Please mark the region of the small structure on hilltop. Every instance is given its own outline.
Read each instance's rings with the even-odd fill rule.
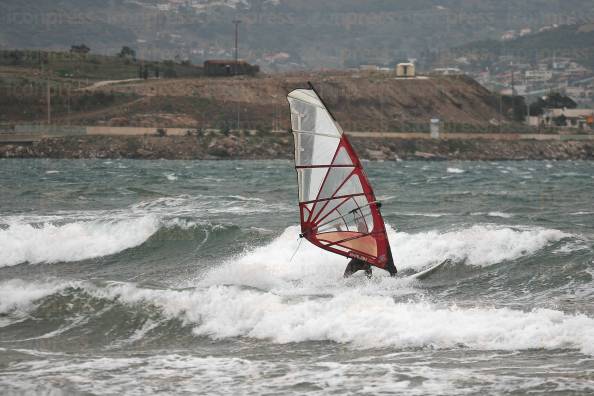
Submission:
[[[70,51],[72,53],[80,54],[85,55],[90,52],[90,48],[84,44],[79,44],[81,45],[72,45]]]
[[[397,77],[402,77],[411,78],[416,76],[416,69],[414,63],[399,63],[396,68],[396,73]]]
[[[240,60],[241,61],[227,60],[208,60],[204,62],[204,74],[207,76],[223,76],[246,75],[253,76],[260,72],[260,67],[257,65],[252,65],[247,62]]]

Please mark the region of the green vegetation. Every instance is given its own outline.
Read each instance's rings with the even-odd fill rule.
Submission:
[[[594,67],[594,25],[566,25],[553,29],[534,34],[527,35],[514,40],[506,41],[487,40],[475,42],[455,49],[454,52],[459,55],[470,55],[474,58],[491,59],[501,56],[515,56],[534,63],[541,59],[555,57],[559,58],[564,57],[572,58],[586,66]]]
[[[543,98],[540,98],[534,103],[530,105],[530,115],[534,116],[543,115],[544,109],[551,108],[564,108],[573,109],[577,108],[577,103],[567,96],[562,95],[559,93],[553,93]]]
[[[37,80],[22,78],[15,78],[11,79],[0,79],[0,122],[29,122],[45,120],[47,116],[47,82],[43,80]],[[65,123],[70,115],[81,114],[123,105],[137,99],[136,95],[103,92],[91,92],[77,90],[75,85],[67,83],[61,84],[50,80],[52,116],[56,120],[61,119]]]
[[[7,66],[27,68],[39,70],[50,70],[54,77],[96,81],[129,79],[138,78],[138,70],[140,66],[147,71],[147,78],[158,75],[165,78],[188,77],[197,77],[202,76],[202,67],[196,66],[186,62],[163,61],[159,62],[134,59],[135,51],[128,47],[124,47],[118,56],[109,56],[71,52],[58,52],[23,50],[0,50],[0,66]]]

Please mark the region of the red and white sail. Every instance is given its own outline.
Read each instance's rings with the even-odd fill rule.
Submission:
[[[292,128],[295,142],[295,165],[298,177],[299,199],[302,235],[313,244],[323,249],[351,258],[357,258],[383,269],[392,264],[390,248],[383,220],[374,193],[357,156],[346,136],[312,86],[312,89],[298,89],[287,95],[290,104]]]

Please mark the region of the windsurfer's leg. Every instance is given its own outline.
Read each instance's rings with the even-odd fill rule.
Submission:
[[[370,264],[367,264],[366,268],[365,269],[365,274],[368,279],[371,279],[372,277],[372,268]]]
[[[352,275],[358,270],[354,269],[354,266],[356,259],[351,259],[347,265],[345,270],[344,273],[344,278],[348,278],[352,276]]]
[[[355,259],[351,259],[347,265],[347,266],[344,273],[344,277],[347,278],[351,276],[355,273],[360,270],[365,270],[367,275],[367,267],[370,265],[365,262],[361,260]],[[370,267],[369,269],[370,272]]]

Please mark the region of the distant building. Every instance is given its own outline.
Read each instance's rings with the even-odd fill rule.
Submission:
[[[590,86],[580,86],[576,87],[567,87],[564,92],[573,100],[577,103],[588,103],[594,101],[594,87]]]
[[[439,139],[440,137],[441,123],[440,119],[436,118],[432,118],[430,121],[430,135],[432,139]]]
[[[506,41],[512,40],[516,38],[516,32],[512,30],[506,32],[501,36],[501,40]]]
[[[542,123],[548,127],[565,127],[575,129],[584,129],[588,128],[592,129],[594,126],[594,110],[590,109],[565,109],[556,108],[554,109],[546,109],[542,117]]]
[[[82,45],[72,45],[70,51],[72,53],[83,54],[83,55],[88,53],[89,51],[90,53],[90,48],[84,44],[80,44]]]
[[[435,74],[442,75],[459,75],[463,74],[462,70],[456,67],[450,67],[446,68],[437,68],[433,69],[433,73]]]
[[[246,75],[255,75],[260,72],[260,67],[257,65],[252,65],[247,62],[241,61],[236,62],[232,60],[208,60],[204,62],[204,74],[207,76],[223,76]]]
[[[359,68],[362,71],[379,71],[380,69],[380,67],[376,65],[360,65]]]
[[[527,82],[545,82],[550,80],[554,77],[552,71],[548,70],[529,70],[525,72],[525,78]]]
[[[396,73],[397,77],[415,77],[416,75],[416,69],[414,63],[399,63],[396,68]]]

